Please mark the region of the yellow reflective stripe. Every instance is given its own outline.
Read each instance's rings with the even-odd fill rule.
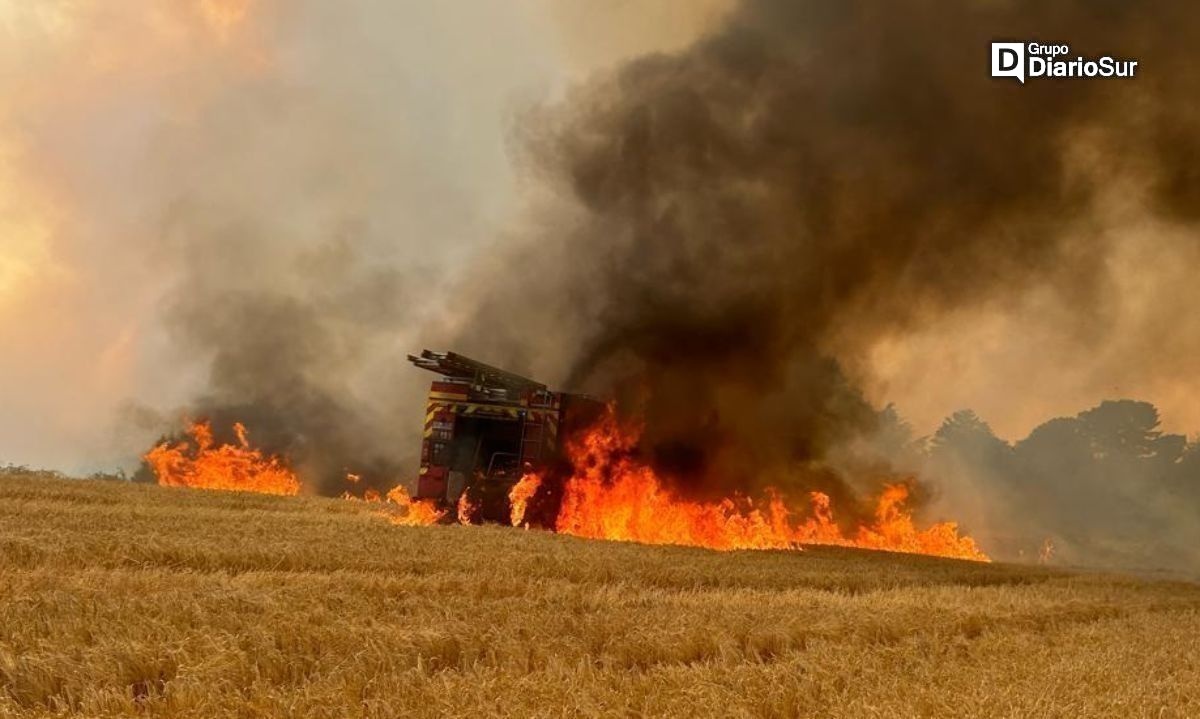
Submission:
[[[464,393],[455,393],[437,392],[431,391],[428,396],[430,399],[453,400],[465,399],[468,395]]]
[[[520,408],[496,405],[477,403],[453,403],[447,406],[451,408],[461,409],[462,414],[473,414],[479,411],[484,413],[497,414],[505,414],[514,418],[519,416]]]

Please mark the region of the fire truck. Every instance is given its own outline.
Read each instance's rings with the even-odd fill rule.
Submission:
[[[602,403],[585,395],[551,391],[544,384],[455,353],[425,350],[418,356],[408,355],[410,363],[440,376],[432,382],[426,406],[416,498],[431,499],[445,506],[455,506],[465,492],[481,520],[507,522],[509,490],[526,472],[553,473],[563,462],[562,439],[594,419],[604,409]]]

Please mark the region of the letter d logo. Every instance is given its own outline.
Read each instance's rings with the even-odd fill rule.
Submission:
[[[1013,77],[1023,84],[1025,80],[1024,43],[1012,43],[992,42],[991,47],[991,77]]]

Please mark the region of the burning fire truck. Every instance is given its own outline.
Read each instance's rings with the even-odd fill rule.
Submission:
[[[426,407],[416,499],[431,499],[447,506],[455,506],[465,493],[483,520],[507,522],[509,491],[526,472],[552,473],[563,460],[562,438],[591,422],[604,408],[600,402],[584,395],[552,391],[540,383],[452,352],[423,351],[419,356],[407,356],[414,365],[441,375],[431,386]],[[548,505],[558,504],[553,497]]]

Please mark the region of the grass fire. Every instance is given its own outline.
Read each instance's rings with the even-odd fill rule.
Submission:
[[[1200,110],[1200,4],[1087,0],[453,0],[0,0],[0,717],[795,716],[864,717],[1199,717],[1200,515]],[[1075,63],[1067,74],[1039,70],[1050,56]]]
[[[397,523],[416,525],[455,520],[467,524],[489,521],[527,527],[534,525],[585,538],[696,546],[722,550],[796,548],[805,544],[826,544],[987,561],[987,556],[950,521],[918,529],[906,504],[909,491],[902,483],[884,486],[870,521],[844,530],[836,519],[829,495],[811,491],[807,507],[798,507],[769,486],[760,497],[736,495],[709,502],[682,497],[638,457],[639,429],[622,425],[613,407],[587,397],[548,391],[544,385],[454,353],[426,352],[409,360],[442,376],[432,384],[426,409],[422,458],[415,497],[401,484],[383,496],[368,488],[362,498],[394,505]],[[161,485],[278,494],[297,494],[300,485],[285,461],[250,447],[243,425],[234,424],[237,445],[215,444],[207,422],[190,427],[190,441],[163,442],[143,457]],[[356,485],[361,477],[349,474],[346,481]]]
[[[165,442],[148,451],[143,458],[155,475],[159,484],[170,486],[255,492],[267,494],[296,495],[301,485],[295,475],[280,458],[267,456],[250,445],[244,426],[236,422],[233,427],[238,444],[215,444],[211,426],[206,422],[197,422],[188,429],[189,440],[176,443]]]

